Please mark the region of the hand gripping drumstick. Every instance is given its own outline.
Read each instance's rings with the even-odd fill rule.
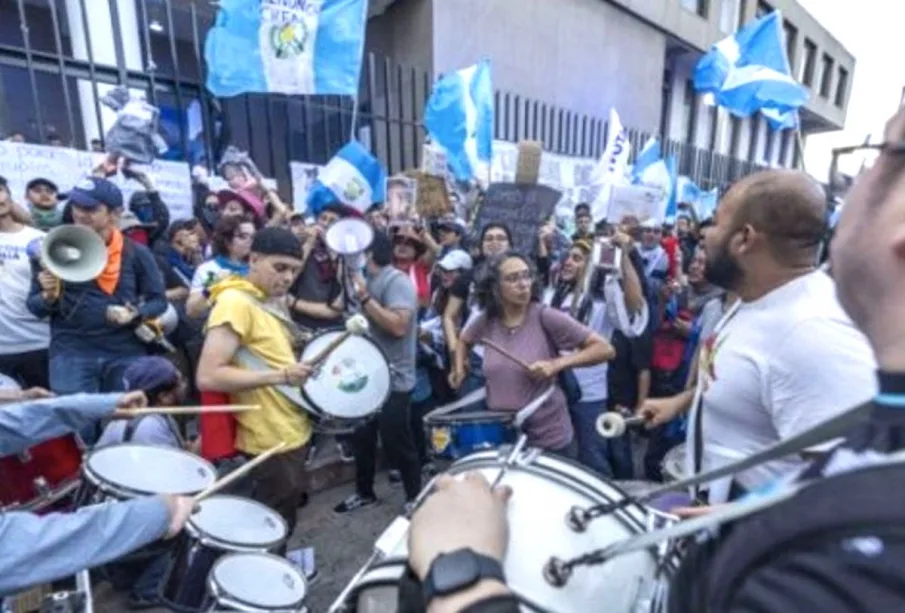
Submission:
[[[480,341],[480,343],[493,350],[515,363],[519,365],[527,371],[530,371],[530,365],[499,345],[485,338]]]
[[[596,428],[599,435],[604,438],[615,438],[621,436],[626,432],[627,428],[640,426],[646,423],[646,418],[642,416],[626,416],[617,412],[607,412],[600,415],[596,421]]]
[[[193,497],[193,502],[197,504],[212,495],[218,492],[239,479],[245,476],[253,469],[271,457],[278,453],[286,446],[286,442],[280,442],[279,444],[264,452],[217,481],[207,488]]]
[[[259,410],[262,405],[215,405],[211,406],[183,406],[161,407],[148,407],[128,409],[117,409],[114,414],[114,418],[130,418],[145,415],[185,415],[209,413],[230,412],[241,412]]]
[[[314,356],[307,361],[311,366],[316,367],[321,363],[336,349],[352,335],[363,335],[367,333],[369,328],[368,320],[362,314],[355,314],[346,321],[346,330],[322,349]]]

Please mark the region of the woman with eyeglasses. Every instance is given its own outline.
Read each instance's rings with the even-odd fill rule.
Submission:
[[[631,237],[621,232],[616,232],[610,240],[624,253],[617,268],[599,267],[589,273],[589,267],[597,265],[591,261],[594,245],[588,239],[579,239],[574,242],[562,264],[556,285],[545,291],[544,302],[582,324],[610,342],[615,331],[621,331],[626,337],[634,338],[643,334],[647,326],[649,314],[641,283],[628,255],[633,247]],[[626,479],[632,478],[632,459],[629,439],[625,437],[610,441],[602,439],[597,433],[595,424],[599,415],[608,410],[608,363],[603,363],[573,370],[581,393],[579,401],[570,405],[569,410],[576,435],[579,462],[605,476]],[[621,407],[632,411],[636,407]]]
[[[483,369],[487,390],[487,407],[493,411],[518,411],[543,392],[552,384],[556,386],[552,395],[526,423],[530,445],[573,459],[577,459],[577,446],[564,392],[557,382],[558,375],[567,369],[598,364],[612,358],[614,353],[610,344],[594,331],[569,316],[541,303],[541,288],[531,261],[516,251],[493,256],[485,265],[485,274],[477,281],[476,299],[482,313],[465,327],[455,351],[450,383],[455,388],[460,386],[466,375],[466,361],[471,347],[488,340],[528,365],[527,369],[495,349],[485,347]]]
[[[425,241],[423,229],[417,229],[410,224],[390,228],[393,241],[393,263],[394,267],[409,275],[417,294],[419,309],[423,311],[430,305],[431,295],[431,287],[430,280],[432,257],[432,252]]]
[[[207,291],[210,286],[229,275],[245,276],[248,271],[248,260],[255,231],[255,225],[250,217],[227,217],[219,220],[214,229],[211,242],[213,257],[200,265],[195,271],[186,305],[186,311],[189,317],[196,318],[204,317],[208,310],[207,299]]]

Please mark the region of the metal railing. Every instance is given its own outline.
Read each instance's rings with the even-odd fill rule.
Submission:
[[[425,135],[421,117],[431,84],[430,73],[367,53],[364,62],[359,99],[330,96],[295,96],[252,94],[217,100],[205,91],[204,35],[213,22],[213,9],[208,2],[177,2],[173,0],[135,0],[143,69],[126,69],[117,0],[12,0],[0,4],[0,69],[12,87],[0,92],[0,134],[23,130],[28,140],[46,143],[51,134],[75,148],[86,148],[78,83],[91,83],[94,108],[87,109],[101,126],[101,107],[97,101],[98,84],[120,84],[145,92],[150,103],[162,108],[162,130],[170,148],[164,158],[211,165],[228,143],[250,152],[263,172],[288,187],[288,160],[323,163],[353,134],[367,144],[392,174],[417,165]],[[513,142],[525,139],[541,141],[548,152],[598,159],[605,145],[608,127],[605,119],[576,112],[508,92],[496,92],[495,138]],[[676,156],[680,173],[691,177],[704,188],[726,184],[763,167],[677,141],[665,141],[663,150]],[[117,65],[98,63],[92,55],[91,24],[99,7],[110,11]],[[84,36],[85,58],[77,58],[72,51],[76,46],[65,11],[77,6]],[[630,129],[633,157],[650,134]]]

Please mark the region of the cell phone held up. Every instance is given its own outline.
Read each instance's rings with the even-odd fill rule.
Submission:
[[[595,241],[593,260],[597,268],[609,273],[613,273],[618,274],[621,269],[622,250],[608,238],[602,238]]]

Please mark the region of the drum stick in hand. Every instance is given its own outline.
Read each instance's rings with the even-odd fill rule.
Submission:
[[[286,446],[286,442],[282,442],[256,457],[251,460],[217,481],[207,488],[193,497],[193,501],[197,504],[212,495],[220,491],[250,473],[250,471],[279,452]]]
[[[213,405],[211,406],[182,406],[160,407],[151,407],[127,409],[119,409],[114,413],[114,417],[119,418],[130,418],[145,415],[185,415],[209,413],[232,412],[241,412],[259,410],[262,405]]]
[[[480,341],[480,343],[493,350],[525,369],[526,371],[530,371],[530,365],[499,345],[485,338]]]
[[[316,354],[307,360],[308,363],[315,367],[321,364],[327,357],[353,334],[357,335],[366,334],[368,330],[368,322],[366,318],[359,314],[355,314],[346,321],[346,330],[328,344]]]

